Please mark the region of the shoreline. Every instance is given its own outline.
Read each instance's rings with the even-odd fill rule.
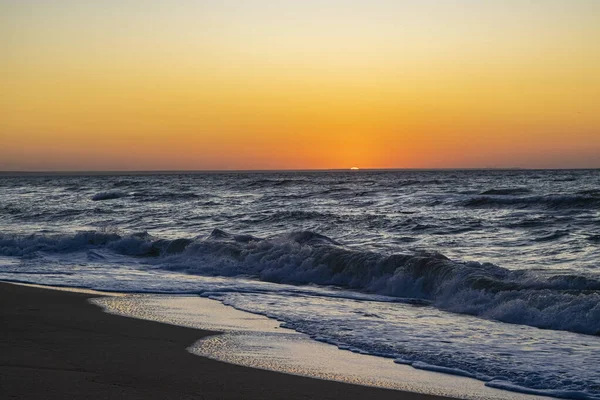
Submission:
[[[484,381],[449,372],[443,373],[423,366],[419,368],[409,364],[398,364],[391,358],[372,355],[346,349],[281,325],[280,321],[267,316],[238,309],[219,300],[188,294],[128,294],[96,298],[90,301],[100,306],[108,313],[202,330],[217,331],[222,334],[200,339],[186,350],[197,355],[236,365],[332,381],[452,398],[472,400],[532,400],[549,398],[539,394],[527,394],[520,390],[503,390],[489,386]]]
[[[182,399],[240,399],[284,398],[289,399],[331,399],[343,397],[347,399],[375,398],[380,399],[441,400],[445,397],[336,382],[235,365],[192,354],[185,350],[200,339],[220,334],[219,332],[189,328],[109,314],[87,300],[100,295],[57,290],[0,282],[0,314],[4,325],[0,333],[0,394],[2,398],[54,399],[73,398],[102,399],[112,398],[147,399],[177,398]]]

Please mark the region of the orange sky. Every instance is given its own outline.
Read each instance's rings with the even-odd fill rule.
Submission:
[[[600,2],[594,0],[526,2],[522,1],[426,0],[320,0],[295,1],[237,0],[167,2],[163,1],[0,1],[0,170],[113,170],[254,169],[369,168],[532,167],[553,168],[600,167]]]

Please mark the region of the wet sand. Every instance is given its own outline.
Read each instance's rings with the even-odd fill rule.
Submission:
[[[441,397],[341,383],[297,376],[233,365],[190,354],[185,349],[201,338],[216,333],[107,314],[86,300],[95,295],[36,288],[0,282],[0,398],[5,399],[271,399],[386,399],[433,400]]]

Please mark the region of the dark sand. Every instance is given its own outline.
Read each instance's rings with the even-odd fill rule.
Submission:
[[[107,314],[85,300],[93,295],[14,285],[0,282],[0,399],[237,399],[387,399],[434,400],[440,397],[353,385],[302,377],[232,365],[190,354],[185,349],[197,340],[213,333]]]

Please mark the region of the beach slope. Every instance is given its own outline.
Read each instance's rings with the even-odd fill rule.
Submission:
[[[0,398],[5,399],[129,399],[339,399],[384,399],[433,400],[439,397],[327,381],[243,367],[224,363],[190,354],[185,349],[198,339],[215,333],[106,314],[86,300],[94,295],[22,286],[0,282]]]

